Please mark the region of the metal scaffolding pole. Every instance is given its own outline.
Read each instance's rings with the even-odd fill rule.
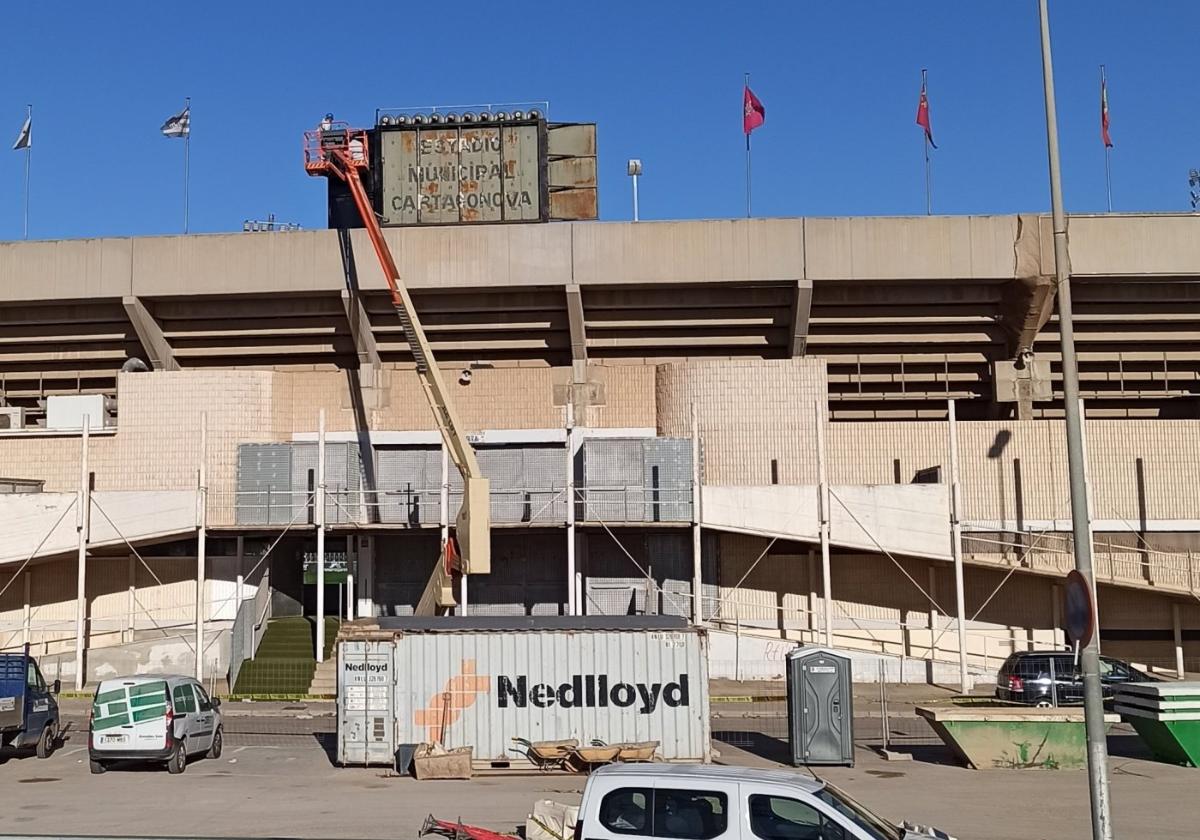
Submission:
[[[968,656],[966,636],[966,619],[964,569],[962,550],[961,505],[958,458],[958,448],[955,400],[948,400],[948,418],[950,477],[950,502],[952,549],[954,565],[957,621],[956,622],[959,652],[960,691],[964,694],[970,691],[971,687],[968,672]]]
[[[1076,568],[1083,577],[1095,600],[1095,587],[1089,530],[1089,511],[1079,398],[1079,380],[1073,328],[1067,232],[1062,192],[1050,35],[1047,0],[1039,0],[1039,13],[1050,185],[1062,363],[1063,397],[1066,424],[1073,539]],[[1088,748],[1088,768],[1093,840],[1112,840],[1107,761],[1106,728],[1099,668],[1098,632],[1091,632],[1089,642],[1081,648],[1080,658],[1084,689],[1085,724]]]
[[[697,406],[693,402],[691,410],[692,450],[692,478],[691,482],[692,496],[692,563],[693,567],[692,596],[692,622],[696,625],[704,624],[703,595],[703,584],[701,504],[702,491],[700,461],[701,454]]]
[[[315,658],[318,663],[324,662],[325,632],[325,588],[324,583],[326,530],[325,525],[326,492],[325,483],[325,457],[326,451],[325,414],[322,408],[318,416],[317,481],[315,500],[315,521],[317,529],[316,562],[316,643]]]
[[[202,412],[201,419],[200,454],[198,474],[197,515],[197,551],[195,617],[195,677],[203,685],[204,673],[203,659],[204,649],[204,629],[206,558],[207,484],[206,464],[207,456],[207,414]]]
[[[576,435],[572,400],[568,400],[566,405],[567,431],[565,451],[566,502],[565,518],[566,524],[566,557],[567,563],[566,576],[568,594],[567,613],[573,616],[579,614],[576,599],[575,579],[576,575],[576,540],[574,458]]]
[[[822,565],[822,599],[824,642],[826,647],[833,647],[830,539],[830,499],[826,473],[825,434],[821,403],[817,401],[814,405],[814,414],[816,426],[818,472],[818,495],[820,530],[820,542]]]
[[[90,522],[90,481],[88,466],[89,433],[90,431],[89,416],[85,413],[82,420],[80,470],[80,484],[78,493],[77,514],[78,545],[77,552],[77,587],[75,653],[74,659],[75,675],[75,691],[83,691],[84,682],[84,650],[86,631],[86,567]]]

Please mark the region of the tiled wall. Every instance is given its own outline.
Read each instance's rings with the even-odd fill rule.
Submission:
[[[703,448],[704,481],[708,484],[772,484],[772,461],[776,461],[776,476],[779,484],[815,483],[817,472],[816,445],[816,420],[818,409],[824,418],[827,401],[825,361],[820,359],[793,359],[785,360],[734,360],[685,362],[658,366],[657,380],[658,433],[690,437],[694,404]]]
[[[1095,519],[1123,520],[1136,527],[1141,520],[1200,519],[1200,485],[1194,478],[1200,471],[1200,420],[1091,420],[1085,426]],[[1020,521],[1070,518],[1065,432],[1062,421],[1029,421],[961,422],[957,424],[962,492],[966,518]],[[949,476],[948,423],[904,422],[831,423],[829,439],[830,477],[835,483],[876,483],[910,482],[918,469],[941,466],[945,481]]]

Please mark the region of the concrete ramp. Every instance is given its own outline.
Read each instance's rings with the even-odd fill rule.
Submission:
[[[190,533],[195,530],[197,518],[197,493],[193,491],[99,491],[94,493],[90,514],[90,546],[96,548],[123,544],[126,539],[135,545]],[[78,543],[77,512],[72,506],[77,494],[71,493],[0,494],[0,520],[3,524],[5,538],[0,543],[0,565],[19,563],[30,557],[48,557],[75,552]]]
[[[944,484],[922,485],[830,485],[830,539],[833,546],[873,552],[885,551],[896,554],[942,560],[952,559],[949,514],[949,489]],[[701,517],[703,526],[719,530],[807,542],[819,542],[818,486],[716,486],[706,485],[701,488]]]

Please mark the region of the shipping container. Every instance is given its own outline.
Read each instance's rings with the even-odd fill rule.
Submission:
[[[706,633],[669,616],[659,617],[517,618],[408,619],[403,629],[372,633],[368,638],[342,640],[338,652],[338,761],[342,764],[391,764],[401,745],[441,743],[449,749],[472,746],[477,767],[528,766],[514,738],[536,741],[575,739],[586,746],[595,738],[607,743],[659,741],[657,757],[664,760],[707,762],[711,758]]]

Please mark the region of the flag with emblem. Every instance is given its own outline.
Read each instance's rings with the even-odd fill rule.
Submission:
[[[755,129],[765,123],[765,107],[749,87],[745,84],[744,89],[743,124],[744,133],[748,136]]]
[[[1110,125],[1109,110],[1107,96],[1106,79],[1102,78],[1101,83],[1101,131],[1103,144],[1107,148],[1113,147],[1113,143],[1110,135]]]
[[[169,117],[163,124],[160,129],[163,135],[168,137],[185,138],[189,136],[190,132],[190,106],[187,106],[179,113]]]
[[[923,128],[926,139],[931,147],[936,149],[937,147],[933,139],[929,106],[926,85],[923,80],[920,94],[918,107],[916,117],[916,124]]]
[[[21,128],[13,146],[14,150],[28,149],[31,148],[31,115],[28,115]]]

